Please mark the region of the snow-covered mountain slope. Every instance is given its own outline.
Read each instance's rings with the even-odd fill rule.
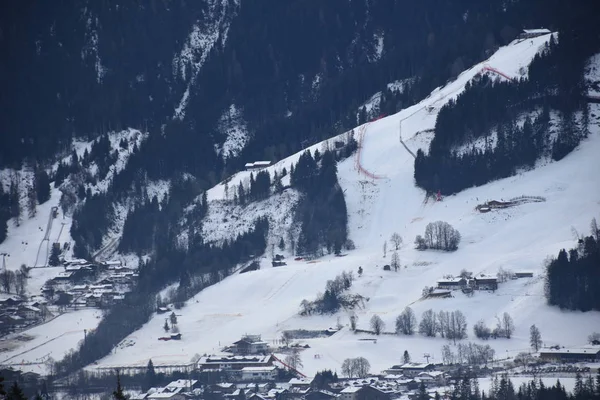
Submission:
[[[112,151],[116,151],[116,156],[106,175],[99,179],[98,174],[98,167],[93,160],[84,173],[97,179],[94,181],[90,179],[85,180],[80,176],[70,176],[58,189],[51,183],[50,199],[36,208],[35,216],[29,217],[26,205],[26,188],[31,185],[32,173],[25,168],[21,171],[7,170],[0,170],[0,182],[7,191],[11,180],[17,175],[20,182],[22,216],[19,223],[13,218],[8,221],[8,236],[0,245],[0,253],[7,253],[5,260],[8,270],[18,270],[22,264],[33,268],[30,272],[27,288],[29,294],[37,295],[45,282],[64,270],[64,267],[52,268],[37,268],[46,266],[52,244],[56,242],[69,244],[68,249],[61,254],[67,259],[72,257],[73,242],[70,233],[72,223],[71,212],[64,213],[60,203],[62,191],[75,192],[80,183],[93,193],[105,192],[116,174],[125,167],[133,150],[134,146],[139,148],[148,135],[132,129],[116,132],[112,132],[107,135]],[[116,206],[117,216],[112,234],[105,242],[109,243],[119,236],[128,208]],[[91,152],[93,141],[75,141],[71,146],[81,159],[86,151]],[[148,190],[149,195],[157,194],[160,199],[169,186],[164,182],[153,183]],[[62,161],[69,164],[71,156],[67,156]],[[126,140],[127,147],[121,147],[121,140]],[[50,167],[56,171],[58,162]]]
[[[418,316],[426,309],[464,311],[469,324],[469,335],[473,341],[471,328],[480,318],[494,326],[496,316],[508,311],[515,319],[516,331],[513,339],[488,341],[500,356],[528,350],[529,326],[534,323],[540,328],[545,344],[583,345],[587,335],[600,325],[600,313],[564,312],[546,305],[543,293],[543,261],[545,257],[573,244],[571,226],[583,232],[599,209],[600,191],[595,183],[595,172],[600,165],[596,155],[600,148],[600,133],[597,120],[592,135],[579,149],[560,162],[511,178],[506,179],[447,198],[441,203],[422,205],[422,192],[403,182],[402,175],[385,183],[377,183],[380,194],[374,193],[371,220],[378,235],[343,258],[327,257],[313,264],[300,261],[288,261],[288,266],[232,276],[198,294],[180,311],[179,324],[183,337],[181,342],[160,342],[156,339],[162,335],[163,317],[157,316],[132,336],[136,344],[100,361],[100,366],[144,364],[152,357],[154,363],[188,363],[192,354],[218,352],[220,347],[230,343],[246,332],[261,333],[266,340],[279,338],[284,329],[326,329],[335,325],[337,316],[298,317],[299,304],[304,299],[312,299],[323,289],[327,280],[346,270],[356,271],[361,265],[365,272],[355,283],[351,291],[370,298],[365,309],[359,311],[359,328],[368,329],[368,321],[373,314],[381,315],[387,326],[386,332],[393,330],[395,317],[407,306],[412,306]],[[308,340],[311,348],[303,352],[304,372],[310,374],[324,368],[339,369],[343,358],[362,355],[370,361],[374,370],[378,371],[398,362],[404,349],[408,349],[417,362],[426,351],[441,361],[440,347],[447,341],[439,338],[381,336],[376,344],[360,341],[366,335],[356,335],[345,329],[330,338]],[[420,300],[422,287],[432,285],[446,274],[458,274],[463,267],[473,272],[494,274],[499,268],[534,271],[534,278],[507,282],[495,293],[477,293],[472,299],[458,292],[452,299]],[[463,234],[463,241],[459,250],[451,254],[415,251],[410,243],[416,234],[422,234],[426,223],[442,219],[449,222]],[[476,213],[473,206],[485,199],[505,199],[522,194],[543,195],[548,201],[487,214]],[[400,272],[385,272],[381,267],[390,260],[382,257],[381,245],[394,230],[401,233],[407,242],[399,252],[403,267]],[[339,167],[346,188],[353,179],[357,186],[359,179],[349,159]],[[351,237],[361,238],[361,230],[351,221]],[[355,219],[358,210],[349,202],[351,220]],[[347,314],[339,313],[343,323],[347,325]],[[405,168],[405,175],[410,175],[410,168]],[[413,163],[406,156],[407,166]],[[576,331],[566,327],[579,326]]]
[[[129,338],[136,344],[100,360],[99,366],[145,365],[150,357],[155,364],[189,362],[193,354],[217,352],[246,333],[262,334],[265,340],[278,339],[286,329],[325,329],[335,326],[338,318],[346,327],[331,337],[305,340],[311,347],[302,352],[305,373],[312,374],[324,368],[339,370],[344,358],[362,356],[369,360],[373,371],[378,372],[400,361],[403,350],[409,350],[414,361],[421,361],[423,353],[429,353],[435,361],[441,361],[441,346],[449,342],[441,338],[379,336],[376,344],[360,340],[371,336],[349,332],[346,312],[334,315],[302,317],[298,315],[300,301],[313,300],[325,287],[325,282],[343,271],[356,271],[360,265],[364,271],[349,291],[370,298],[364,308],[357,311],[360,329],[369,329],[369,319],[376,313],[386,322],[386,332],[394,331],[394,319],[407,306],[412,306],[418,317],[426,310],[461,310],[466,316],[469,326],[469,340],[481,343],[472,333],[472,326],[480,319],[494,327],[497,317],[508,311],[514,319],[516,328],[513,338],[487,341],[496,351],[497,357],[512,356],[529,348],[529,326],[534,323],[539,327],[546,345],[584,345],[588,334],[600,325],[600,312],[566,312],[547,306],[544,296],[544,259],[561,248],[573,246],[572,227],[583,233],[600,209],[600,193],[596,173],[600,167],[600,106],[591,104],[590,137],[563,160],[445,198],[442,202],[424,202],[425,193],[414,186],[414,158],[400,142],[398,131],[402,120],[402,138],[408,150],[426,149],[435,123],[436,110],[463,90],[466,83],[487,65],[512,78],[526,72],[526,67],[541,46],[549,39],[548,35],[531,41],[513,43],[501,49],[488,60],[464,72],[453,82],[435,91],[424,101],[397,114],[358,128],[361,148],[356,157],[338,164],[338,176],[344,191],[348,208],[350,237],[357,243],[357,249],[342,257],[328,256],[312,262],[288,260],[286,267],[264,269],[230,277],[196,295],[178,314],[179,326],[183,336],[181,341],[165,342],[156,339],[163,335],[163,316],[156,316]],[[446,275],[456,275],[463,269],[476,273],[496,274],[499,268],[532,271],[535,277],[503,283],[495,293],[478,292],[471,298],[457,292],[453,298],[421,300],[422,289]],[[423,234],[426,224],[438,220],[446,221],[461,232],[463,239],[457,252],[416,251],[411,243],[417,234]],[[487,200],[505,200],[522,195],[543,196],[547,201],[481,214],[474,207]],[[391,258],[383,258],[382,245],[394,231],[400,233],[405,242],[399,251],[402,266],[399,272],[382,271]],[[224,198],[224,185],[219,185],[207,193],[210,202]],[[279,171],[297,160],[297,154],[269,168]],[[248,171],[234,176],[228,185],[232,187],[250,176]]]

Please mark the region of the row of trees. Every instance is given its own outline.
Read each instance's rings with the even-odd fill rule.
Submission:
[[[442,359],[444,364],[452,365],[453,364],[480,365],[485,365],[493,360],[495,353],[494,349],[489,345],[481,345],[470,342],[457,344],[455,352],[449,344],[445,344],[442,348]]]
[[[458,310],[450,312],[444,311],[435,312],[431,309],[424,311],[419,323],[413,309],[407,306],[399,316],[395,319],[395,334],[410,335],[417,333],[429,337],[435,337],[439,334],[442,338],[446,338],[453,341],[461,340],[467,338],[467,323],[466,318],[462,312]],[[504,313],[502,318],[498,318],[498,323],[496,327],[493,331],[486,327],[484,321],[479,321],[474,327],[474,332],[476,337],[484,339],[503,337],[510,338],[515,329],[513,319],[508,313]],[[370,321],[370,326],[373,332],[378,335],[382,333],[385,328],[385,324],[381,318],[377,315],[373,315]],[[354,315],[350,315],[350,323],[352,330],[356,330],[357,317]]]
[[[497,322],[495,328],[492,330],[488,327],[483,320],[478,321],[473,327],[474,331],[476,337],[486,340],[490,338],[494,338],[494,339],[502,337],[510,339],[515,328],[513,320],[511,316],[506,311],[501,318],[497,316]]]
[[[15,293],[19,295],[25,294],[27,286],[27,281],[29,277],[29,269],[23,264],[20,269],[16,271],[8,270],[4,270],[0,272],[0,285],[5,293],[11,293],[11,289]]]
[[[344,375],[351,379],[354,378],[366,378],[369,374],[370,368],[370,364],[368,360],[363,357],[358,357],[354,358],[349,358],[344,360],[341,367],[342,373]]]
[[[565,309],[586,311],[593,310],[600,310],[600,293],[597,289],[600,285],[600,232],[595,217],[590,224],[591,230],[591,235],[579,238],[577,247],[568,251],[563,249],[558,253],[558,257],[550,260],[547,266],[545,293],[548,303]]]
[[[458,249],[458,244],[460,243],[461,237],[460,233],[449,224],[443,221],[438,221],[427,224],[425,231],[424,237],[418,234],[415,239],[415,245],[418,250],[432,249],[448,251],[454,251]]]

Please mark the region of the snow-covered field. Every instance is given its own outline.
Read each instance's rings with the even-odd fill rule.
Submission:
[[[424,192],[413,185],[414,160],[399,142],[398,127],[402,120],[402,138],[410,150],[426,149],[432,135],[424,131],[434,128],[438,108],[462,91],[466,82],[474,77],[486,64],[510,76],[519,76],[542,45],[549,39],[548,35],[532,40],[503,47],[488,60],[466,71],[444,88],[438,88],[424,101],[397,114],[369,124],[366,128],[359,162],[363,169],[386,178],[373,180],[357,173],[355,159],[348,159],[338,165],[338,175],[345,194],[349,215],[349,231],[358,248],[343,257],[327,256],[313,262],[288,260],[285,267],[264,269],[230,277],[196,295],[177,313],[182,341],[157,341],[163,334],[164,316],[156,316],[129,338],[133,344],[99,361],[99,366],[146,365],[150,357],[156,365],[167,363],[188,363],[194,354],[214,353],[246,333],[261,334],[267,342],[280,338],[282,331],[289,329],[327,329],[341,322],[344,328],[331,337],[303,340],[311,346],[302,352],[303,372],[310,375],[326,367],[339,371],[344,358],[362,356],[370,361],[374,373],[400,362],[403,351],[408,349],[414,361],[424,361],[424,352],[432,355],[430,361],[441,362],[441,347],[448,342],[442,338],[379,336],[376,343],[360,340],[374,336],[349,332],[347,312],[334,315],[302,317],[298,315],[300,301],[311,300],[324,290],[326,281],[343,271],[356,271],[360,265],[364,271],[350,290],[370,299],[363,309],[357,310],[359,328],[368,329],[370,316],[377,314],[385,321],[387,333],[393,331],[395,317],[407,306],[411,305],[419,318],[424,310],[460,310],[467,316],[470,341],[489,344],[495,349],[497,358],[511,357],[529,348],[529,326],[537,324],[546,345],[580,346],[585,344],[587,335],[600,327],[600,312],[566,312],[546,305],[543,293],[544,258],[574,244],[572,227],[582,233],[587,231],[590,220],[600,212],[600,187],[597,176],[600,165],[600,106],[590,105],[594,114],[590,136],[571,154],[559,162],[546,164],[537,169],[450,196],[439,202],[424,202]],[[449,299],[421,300],[422,289],[448,274],[458,274],[463,268],[476,273],[496,274],[499,268],[532,271],[535,277],[506,282],[495,293],[479,292],[470,298],[460,293]],[[416,234],[422,234],[427,223],[439,220],[447,221],[462,233],[462,241],[457,252],[414,251],[412,243]],[[472,326],[481,319],[491,326],[505,311],[513,316],[516,328],[513,338],[481,342],[472,336]],[[522,195],[543,196],[547,201],[481,214],[473,208],[486,200],[504,200]],[[404,244],[399,251],[402,266],[399,272],[383,271],[383,265],[390,262],[390,251],[385,259],[381,247],[394,231],[403,235]],[[219,185],[208,192],[209,201],[224,199],[224,185]],[[298,158],[298,153],[269,168],[271,172],[287,167]],[[233,187],[248,177],[247,171],[233,177],[229,185]]]
[[[88,334],[97,327],[101,317],[101,311],[96,309],[84,309],[63,314],[42,325],[37,326],[24,332],[15,333],[0,339],[0,364],[4,366],[11,366],[18,369],[43,374],[50,372],[48,363],[49,359],[60,360],[64,355],[78,344],[85,336],[84,329]]]

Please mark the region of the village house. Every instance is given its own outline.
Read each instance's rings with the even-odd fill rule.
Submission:
[[[244,381],[272,381],[276,379],[277,375],[277,367],[270,365],[272,366],[246,367],[241,369],[241,379]]]
[[[336,399],[341,396],[335,393],[325,390],[314,390],[316,391],[311,391],[306,394],[303,398],[306,400],[329,400]]]
[[[313,380],[312,378],[292,378],[288,383],[291,391],[300,391],[309,389],[311,387]]]
[[[171,382],[165,387],[171,389],[180,388],[182,393],[186,393],[191,392],[196,389],[198,389],[202,386],[198,380],[190,379],[180,379]]]
[[[365,385],[361,387],[356,387],[354,386],[343,389],[340,393],[340,400],[357,400],[361,399],[378,400],[388,400],[392,397],[387,393],[370,385]]]
[[[429,371],[427,372],[422,372],[417,375],[417,377],[420,381],[425,383],[426,386],[444,386],[448,383],[444,372],[440,371]]]
[[[273,365],[273,358],[271,354],[266,356],[209,356],[200,358],[197,363],[197,367],[200,371],[204,371],[208,370],[212,371],[219,370],[225,371],[236,370],[240,370],[246,367],[267,367]]]
[[[91,293],[93,294],[88,294],[84,296],[85,298],[85,303],[87,307],[100,307],[101,305],[101,296],[96,294]]]
[[[181,388],[167,389],[169,388],[162,388],[157,391],[148,395],[145,399],[152,400],[186,400],[186,396],[182,392]]]
[[[425,363],[409,363],[401,365],[401,369],[404,376],[411,377],[415,377],[419,374],[423,372],[428,372],[432,371],[436,368],[433,364]]]
[[[39,308],[28,305],[20,305],[17,312],[19,316],[23,317],[26,320],[30,321],[39,319],[41,316],[41,311]]]
[[[237,355],[264,354],[268,353],[268,343],[261,340],[261,335],[244,335],[240,340],[234,343],[233,353]]]

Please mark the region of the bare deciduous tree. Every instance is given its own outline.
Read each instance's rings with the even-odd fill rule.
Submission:
[[[390,241],[394,246],[394,250],[398,251],[403,242],[403,240],[401,236],[397,233],[396,232],[391,235]]]
[[[487,340],[490,338],[491,334],[491,329],[486,326],[484,321],[483,320],[479,320],[474,326],[473,330],[476,337],[482,339]]]
[[[355,331],[356,329],[357,324],[358,320],[358,316],[354,313],[352,313],[349,318],[350,322],[350,327],[352,331]]]
[[[513,320],[511,316],[506,312],[502,315],[502,319],[498,318],[497,326],[494,333],[498,336],[506,337],[506,338],[510,339],[515,328]]]
[[[364,378],[368,376],[370,369],[370,364],[368,360],[362,357],[359,357],[354,359],[353,364],[356,376],[359,378]]]
[[[384,241],[383,246],[383,257],[385,258],[387,254],[387,241]]]
[[[429,337],[435,337],[437,330],[437,320],[436,315],[433,310],[429,309],[424,312],[422,316],[421,321],[419,325],[419,333]]]
[[[376,335],[380,335],[382,331],[385,327],[385,324],[381,318],[377,315],[373,315],[370,321],[370,325],[372,330],[374,331]]]
[[[22,295],[25,294],[26,289],[27,285],[27,275],[23,273],[24,272],[20,270],[15,273],[15,277],[14,281],[15,291],[18,295]]]
[[[14,284],[15,280],[15,274],[14,272],[9,270],[5,270],[5,271],[0,272],[0,284],[5,292],[9,293]]]
[[[397,272],[400,267],[400,260],[397,251],[395,251],[392,253],[391,262],[391,267]]]
[[[297,370],[303,367],[303,364],[301,358],[300,353],[298,349],[293,349],[291,354],[290,354],[286,357],[285,362],[294,369]]]
[[[541,335],[540,331],[535,324],[530,327],[530,344],[532,348],[535,352],[538,352],[539,348],[542,346],[542,342]]]
[[[410,307],[406,307],[401,314],[397,317],[396,322],[396,333],[400,334],[411,335],[415,333],[417,322],[414,312]]]

